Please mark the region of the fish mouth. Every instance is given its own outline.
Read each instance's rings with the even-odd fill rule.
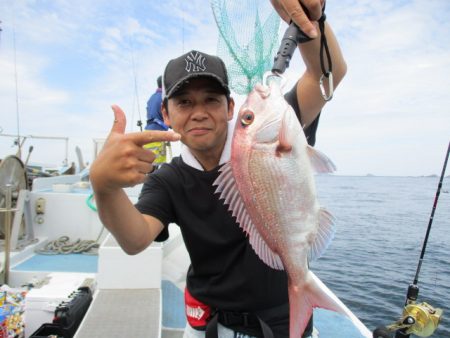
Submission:
[[[263,85],[258,83],[258,84],[255,85],[255,91],[264,99],[270,96],[271,92],[269,87]]]

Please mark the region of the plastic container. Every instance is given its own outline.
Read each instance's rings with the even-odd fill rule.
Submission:
[[[95,277],[95,274],[67,273],[52,273],[48,275],[50,276],[49,283],[40,288],[31,289],[27,294],[25,301],[26,314],[25,317],[25,338],[30,337],[32,333],[36,331],[43,324],[53,322],[54,312],[57,306],[63,301],[68,301],[70,294],[83,284],[86,279]]]
[[[72,184],[53,184],[52,187],[53,192],[64,193],[68,193],[72,192],[73,188]]]
[[[29,337],[32,338],[47,338],[54,335],[58,337],[68,338],[72,338],[71,337],[63,328],[58,325],[50,323],[46,324],[44,324]]]
[[[7,319],[9,315],[9,311],[5,309],[3,308],[4,307],[0,308],[0,338],[6,338],[8,337],[7,330]]]

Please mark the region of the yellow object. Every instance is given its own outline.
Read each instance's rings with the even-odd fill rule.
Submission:
[[[44,214],[45,212],[45,207],[46,201],[45,199],[41,197],[42,198],[38,198],[35,203],[35,210],[36,214]]]
[[[419,303],[421,304],[411,303],[406,305],[403,311],[402,317],[396,322],[386,327],[390,331],[394,331],[403,329],[405,334],[409,335],[413,334],[420,337],[428,337],[432,335],[437,328],[444,312],[440,308],[436,308],[425,302]]]
[[[425,302],[419,304],[410,304],[406,306],[403,312],[403,316],[410,316],[415,318],[415,322],[407,331],[408,335],[411,333],[421,337],[428,337],[432,335],[438,326],[443,313],[442,309],[432,307],[432,306]]]
[[[166,146],[166,142],[154,142],[143,145],[145,146],[143,148],[151,150],[154,154],[155,152],[156,157],[155,161],[152,163],[157,164],[161,164],[166,162],[167,158]]]
[[[6,291],[1,291],[0,294],[0,306],[3,307],[4,303],[5,305],[7,295],[5,294],[7,294]]]

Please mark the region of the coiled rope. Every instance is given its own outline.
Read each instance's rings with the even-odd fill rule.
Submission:
[[[35,250],[36,253],[47,255],[68,254],[78,253],[82,254],[93,255],[97,255],[98,253],[99,243],[95,240],[83,240],[79,239],[71,243],[68,236],[62,236],[55,240],[49,242],[43,247],[45,248]]]
[[[71,244],[70,240],[68,236],[62,236],[55,240],[49,242],[41,249],[36,249],[35,253],[46,255],[69,254],[75,254],[98,255],[99,241],[104,231],[104,227],[102,226],[101,230],[96,240],[83,240],[79,239],[72,243]],[[93,202],[93,194],[90,194],[86,200],[86,204],[92,211],[97,212],[97,209]]]

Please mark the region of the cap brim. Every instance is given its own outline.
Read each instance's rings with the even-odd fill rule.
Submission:
[[[184,77],[174,84],[170,90],[165,93],[164,97],[168,99],[169,98],[173,96],[186,82],[193,78],[206,77],[213,78],[224,90],[229,96],[230,92],[228,85],[224,83],[220,77],[215,74],[206,72],[201,72],[203,73],[193,73],[188,75]]]

